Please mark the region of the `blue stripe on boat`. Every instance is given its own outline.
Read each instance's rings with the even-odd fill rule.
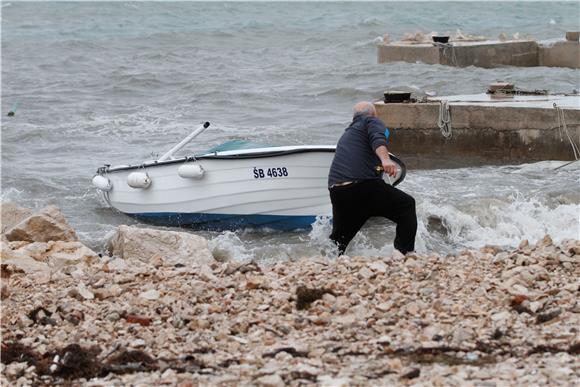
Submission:
[[[157,213],[146,213],[126,214],[144,222],[161,226],[185,227],[189,228],[220,231],[225,230],[233,230],[247,228],[267,228],[282,231],[288,231],[300,229],[310,229],[316,218],[315,216],[292,216],[270,215],[246,215],[224,214],[188,213],[155,212]]]

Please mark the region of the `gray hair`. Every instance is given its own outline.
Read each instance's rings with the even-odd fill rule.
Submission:
[[[363,115],[374,115],[376,111],[373,104],[369,102],[365,101],[363,101],[358,103],[353,107],[354,116],[362,114]]]

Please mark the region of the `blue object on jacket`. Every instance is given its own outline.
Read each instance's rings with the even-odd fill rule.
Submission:
[[[388,129],[385,132],[385,125],[380,119],[364,114],[358,114],[353,117],[353,121],[343,134],[339,140],[336,148],[336,152],[330,168],[328,183],[329,187],[337,183],[356,180],[382,179],[380,175],[376,173],[375,168],[382,163],[374,151],[380,146],[386,146]]]

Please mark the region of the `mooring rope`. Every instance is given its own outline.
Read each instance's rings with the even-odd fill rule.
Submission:
[[[560,135],[561,141],[563,141],[563,137],[562,133],[565,133],[567,138],[569,141],[572,148],[575,160],[578,160],[580,156],[580,147],[576,143],[569,133],[565,119],[564,110],[555,103],[552,103],[557,113],[557,118],[558,130]]]
[[[445,139],[449,139],[452,137],[451,116],[449,105],[448,101],[441,99],[439,107],[439,112],[437,124],[442,134]]]
[[[442,49],[442,52],[444,57],[448,57],[450,56],[451,61],[450,65],[457,66],[458,64],[457,59],[454,47],[451,43],[449,43],[433,42],[433,45]],[[449,55],[449,51],[450,53],[452,55]]]

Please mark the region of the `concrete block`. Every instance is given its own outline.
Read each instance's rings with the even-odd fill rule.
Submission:
[[[529,67],[538,65],[538,44],[534,41],[510,41],[506,42],[481,42],[477,44],[461,44],[454,46],[452,53],[450,49],[445,50],[445,55],[442,55],[441,64],[453,65],[461,67],[474,66],[486,68],[492,68],[500,66],[516,66]]]
[[[414,63],[419,62],[429,64],[440,64],[440,58],[439,49],[431,45],[409,45],[387,44],[387,45],[378,45],[378,63],[394,62],[399,61]]]
[[[539,66],[556,67],[567,67],[576,69],[580,68],[580,42],[574,41],[562,41],[549,44],[543,44],[539,46]]]
[[[571,146],[565,135],[558,130],[556,109],[545,107],[494,106],[473,104],[450,105],[452,136],[449,140],[443,137],[437,124],[439,109],[439,102],[415,103],[400,103],[386,104],[378,101],[375,105],[380,119],[384,121],[391,131],[389,150],[402,157],[410,168],[424,168],[443,167],[451,167],[512,162],[524,162],[544,160],[574,160]],[[580,109],[566,109],[565,115],[570,135],[576,139],[580,138]]]
[[[402,61],[414,63],[419,62],[430,64],[439,64],[463,67],[472,66],[491,68],[504,65],[519,66],[538,66],[538,45],[536,41],[526,40],[528,41],[512,41],[502,42],[496,41],[474,42],[454,42],[452,46],[427,44],[410,44],[398,42],[390,44],[378,45],[378,63],[398,61]]]

